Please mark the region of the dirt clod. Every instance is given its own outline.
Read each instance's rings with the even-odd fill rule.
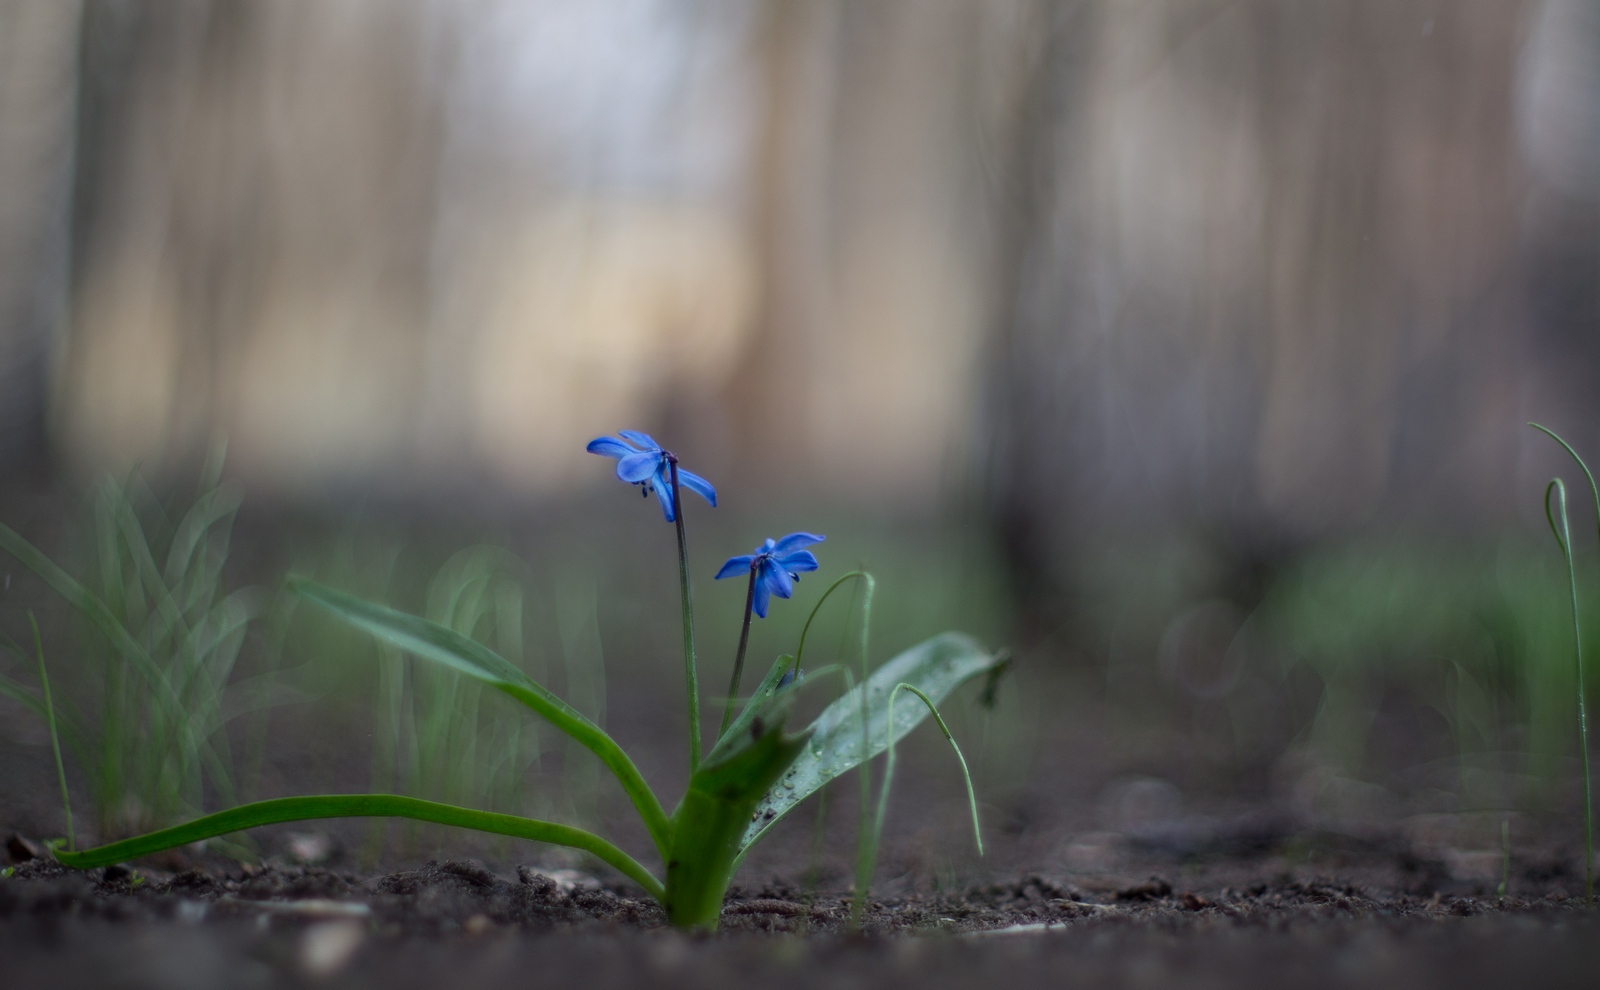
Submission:
[[[41,858],[44,854],[41,846],[29,839],[19,834],[14,833],[6,839],[5,850],[12,863],[20,863]]]
[[[1172,886],[1167,881],[1153,876],[1150,880],[1120,889],[1116,893],[1116,898],[1120,901],[1150,901],[1165,898],[1172,894]]]

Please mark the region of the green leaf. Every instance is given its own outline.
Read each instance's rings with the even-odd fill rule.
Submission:
[[[344,817],[401,817],[578,848],[596,856],[636,882],[658,901],[665,897],[664,887],[651,873],[624,852],[598,836],[576,827],[510,815],[487,812],[397,795],[361,794],[300,796],[272,799],[236,807],[177,826],[76,853],[55,850],[54,855],[63,865],[81,870],[114,864],[205,839],[265,824]]]
[[[783,731],[795,693],[792,687],[776,690],[776,682],[781,676],[781,659],[763,688],[745,709],[737,734],[725,733],[708,757],[691,776],[689,786],[673,817],[673,853],[668,857],[666,910],[670,922],[681,928],[715,929],[730,877],[739,860],[743,837],[757,805],[805,748],[808,733],[790,735]]]
[[[671,843],[671,827],[662,806],[627,754],[599,727],[505,659],[474,640],[430,620],[371,603],[303,579],[291,578],[287,584],[293,591],[385,641],[422,658],[437,662],[493,687],[518,700],[595,753],[614,774],[637,809],[663,858],[668,856]]]
[[[777,694],[779,682],[795,660],[792,656],[783,655],[777,658],[739,715],[722,735],[706,758],[706,762],[717,762],[732,747],[740,744],[754,720],[760,715],[768,724],[773,720],[766,716]]]
[[[906,650],[879,667],[864,684],[855,687],[829,705],[812,724],[809,744],[756,808],[755,817],[745,833],[741,848],[748,849],[774,824],[799,803],[829,781],[883,752],[889,744],[888,717],[891,696],[897,684],[909,684],[936,705],[967,680],[987,672],[1001,659],[964,634],[947,632]],[[894,709],[893,736],[896,742],[914,729],[928,716],[929,708],[919,705],[901,705]],[[868,721],[865,746],[860,714],[864,689]]]
[[[723,800],[757,802],[798,756],[810,731],[789,735],[784,730],[795,693],[791,686],[753,699],[743,716],[719,742],[690,779],[689,788],[715,795]],[[730,731],[736,726],[741,730],[735,735]]]

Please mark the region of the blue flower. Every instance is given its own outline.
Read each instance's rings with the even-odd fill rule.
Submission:
[[[672,468],[677,462],[676,455],[664,449],[649,435],[637,431],[621,430],[618,438],[603,436],[592,440],[586,447],[588,452],[619,459],[616,472],[619,479],[642,487],[645,497],[654,492],[661,503],[666,521],[675,521],[676,516],[672,498]],[[679,466],[677,470],[680,487],[699,494],[714,507],[717,502],[716,490],[707,480]]]
[[[802,548],[824,541],[823,536],[800,532],[790,534],[777,541],[769,538],[751,554],[733,557],[726,561],[714,578],[721,579],[747,573],[753,574],[752,605],[755,616],[766,617],[770,595],[789,599],[801,571],[815,571],[820,566],[811,551]]]

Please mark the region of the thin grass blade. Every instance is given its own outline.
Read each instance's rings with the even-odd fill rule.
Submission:
[[[887,815],[888,803],[896,766],[896,748],[892,740],[888,744],[883,779],[880,789],[869,841],[859,849],[851,913],[852,926],[859,929]],[[889,706],[891,713],[901,691],[907,691],[921,701],[954,751],[965,783],[977,849],[981,857],[984,853],[976,799],[968,766],[960,748],[932,700],[923,692],[911,684],[901,682],[891,692]]]
[[[1578,675],[1578,740],[1584,771],[1584,904],[1594,907],[1595,897],[1594,864],[1595,857],[1594,780],[1589,768],[1589,704],[1584,686],[1584,638],[1579,628],[1578,593],[1578,572],[1573,564],[1573,531],[1566,515],[1566,482],[1553,477],[1544,488],[1544,517],[1562,550],[1562,557],[1566,559],[1566,577],[1573,607],[1573,655]],[[1595,485],[1594,473],[1573,448],[1555,432],[1531,421],[1532,427],[1558,443],[1578,464],[1589,484],[1589,494],[1595,499],[1595,525],[1600,526],[1600,485]],[[1562,526],[1555,526],[1556,515],[1550,511],[1550,494],[1553,490],[1557,498]]]
[[[46,717],[64,810],[67,833],[68,848],[73,849],[76,845],[69,791],[65,773],[50,683],[46,666],[41,637],[36,619],[31,611],[28,615],[36,652]]]
[[[180,700],[166,673],[155,664],[145,649],[133,638],[107,605],[31,544],[10,528],[0,524],[0,547],[39,576],[72,605],[123,655],[147,682],[164,716],[177,726],[189,751],[198,753],[214,781],[227,781],[232,778],[212,743],[194,732]]]

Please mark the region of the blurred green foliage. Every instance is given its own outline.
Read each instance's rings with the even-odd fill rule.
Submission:
[[[1092,556],[1079,573],[1085,606],[1075,620],[1078,640],[1104,671],[1108,698],[1125,726],[1159,721],[1200,732],[1223,768],[1257,761],[1281,768],[1287,756],[1349,778],[1402,787],[1451,785],[1466,806],[1503,807],[1542,801],[1552,784],[1570,774],[1577,749],[1571,626],[1565,574],[1557,547],[1523,537],[1472,543],[1400,535],[1323,547],[1253,569],[1243,581],[1237,563],[1204,544],[1180,541]],[[1595,583],[1580,572],[1580,605],[1586,629],[1600,616]]]
[[[70,603],[63,626],[76,632],[76,650],[67,650],[53,697],[65,738],[88,783],[100,836],[118,836],[160,827],[196,813],[211,799],[231,803],[238,797],[235,761],[226,726],[272,702],[271,675],[240,678],[236,669],[250,624],[263,612],[264,596],[251,587],[228,590],[223,578],[239,496],[220,482],[220,450],[203,473],[198,495],[173,510],[133,479],[125,484],[108,479],[95,489],[78,551],[66,556],[76,562],[77,580],[8,530],[6,546]],[[37,699],[21,681],[8,677],[0,689],[38,711]]]
[[[60,558],[153,662],[147,668],[58,599],[45,624],[72,778],[92,795],[101,836],[125,834],[251,797],[354,787],[595,825],[612,797],[598,765],[494,694],[436,665],[420,665],[274,591],[288,572],[426,616],[489,645],[641,753],[641,770],[667,783],[680,769],[648,744],[681,735],[681,712],[653,701],[681,691],[675,591],[672,530],[646,511],[622,521],[584,505],[555,506],[528,518],[265,513],[242,522],[243,560],[233,550],[238,501],[211,469],[195,497],[165,503],[136,482],[100,486]],[[1018,653],[1018,675],[1001,687],[999,717],[973,719],[963,703],[945,710],[990,801],[1025,788],[1064,715],[1045,698],[1069,682],[1077,704],[1098,706],[1112,763],[1209,786],[1283,789],[1308,768],[1393,789],[1447,789],[1463,807],[1538,809],[1574,771],[1577,740],[1567,596],[1558,550],[1531,535],[1477,542],[1389,534],[1252,562],[1196,539],[1130,541],[1079,555],[1067,621],[1042,629],[1016,613],[1011,572],[981,527],[840,513],[761,528],[723,509],[690,519],[702,681],[725,680],[738,636],[744,587],[709,580],[721,560],[796,522],[827,533],[820,572],[752,629],[751,663],[793,651],[804,619],[831,576],[865,565],[878,577],[870,651],[876,661],[951,626]],[[807,667],[851,657],[858,609],[843,593],[827,604],[807,646]],[[24,651],[5,661],[5,692],[39,710]],[[1579,558],[1585,628],[1600,628],[1593,558]],[[162,690],[182,698],[182,720],[159,702]],[[432,833],[413,831],[401,844],[416,852]],[[707,697],[707,730],[722,713]]]

